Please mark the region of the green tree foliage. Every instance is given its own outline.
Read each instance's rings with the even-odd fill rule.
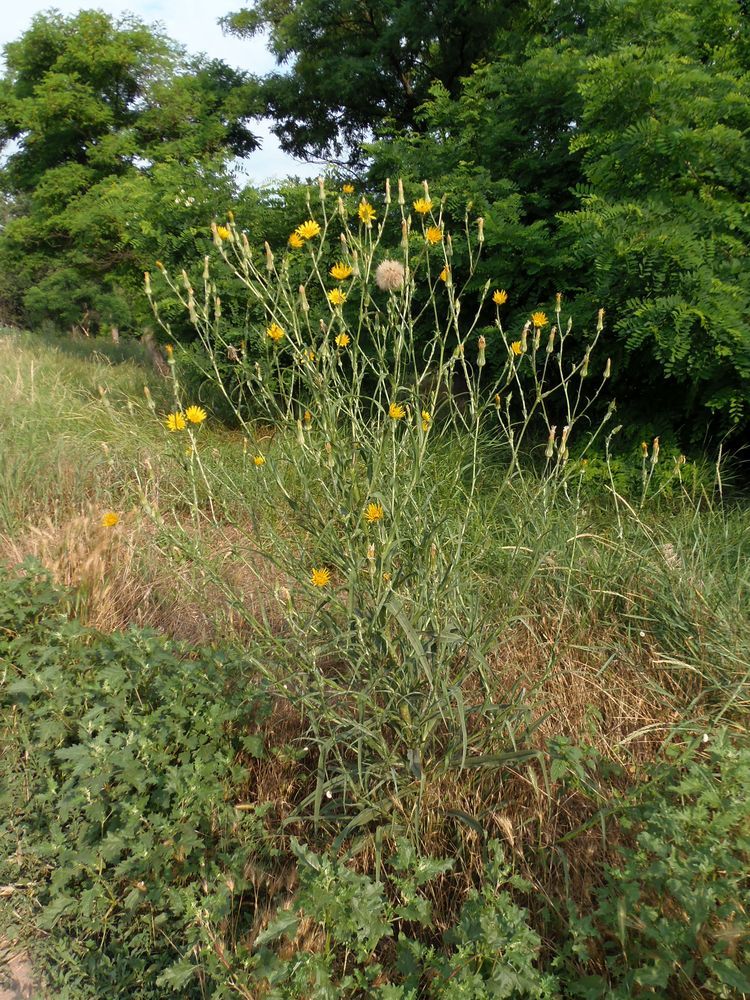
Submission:
[[[226,30],[246,38],[267,31],[271,48],[281,69],[260,79],[261,94],[283,148],[299,156],[340,156],[345,152],[353,163],[361,156],[357,145],[370,136],[372,128],[389,117],[402,127],[414,127],[416,110],[425,99],[432,81],[439,80],[452,94],[458,90],[460,78],[469,72],[473,63],[484,57],[496,30],[526,6],[518,0],[474,0],[382,0],[378,4],[353,0],[258,0],[222,20]]]
[[[93,330],[110,323],[124,328],[145,320],[147,307],[140,290],[143,270],[159,257],[171,261],[193,259],[205,249],[209,218],[224,211],[235,189],[225,164],[231,155],[245,155],[258,144],[239,108],[247,106],[245,77],[216,61],[188,60],[183,51],[159,32],[129,17],[116,21],[102,12],[84,11],[70,18],[54,12],[36,17],[27,33],[5,48],[7,71],[0,85],[0,148],[14,143],[0,178],[8,199],[7,220],[0,235],[0,296],[7,311],[33,324],[48,319],[65,326],[76,325]]]
[[[708,422],[714,433],[741,429],[750,418],[750,279],[747,265],[750,96],[747,18],[734,0],[611,3],[597,0],[584,4],[542,2],[528,4],[523,35],[519,18],[496,35],[494,54],[465,78],[458,96],[436,82],[419,112],[419,132],[381,127],[380,141],[372,146],[375,179],[390,171],[431,178],[437,191],[448,191],[448,207],[455,211],[469,198],[486,214],[487,256],[476,277],[512,287],[509,316],[518,320],[561,289],[576,320],[590,322],[600,305],[606,308],[619,399],[639,421],[650,418],[657,397],[662,431],[669,422],[684,435],[702,436]]]

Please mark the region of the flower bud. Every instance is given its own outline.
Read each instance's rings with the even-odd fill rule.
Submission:
[[[309,304],[306,295],[306,291],[304,285],[300,284],[299,289],[299,296],[300,306],[303,312],[306,313],[309,311]]]
[[[660,445],[659,444],[659,437],[655,437],[653,441],[651,461],[652,468],[658,462],[659,456]]]
[[[553,325],[550,331],[546,349],[546,354],[550,354],[553,352],[554,348],[555,337],[557,332],[557,327]]]
[[[641,448],[642,456],[644,459],[648,457],[648,446],[646,442],[642,440],[641,444]]]
[[[597,331],[599,334],[603,330],[605,310],[602,308],[598,310],[597,327]]]
[[[556,312],[559,312],[561,310],[562,294],[561,292],[556,292]]]
[[[549,459],[553,456],[554,452],[556,433],[556,425],[554,425],[550,428],[547,446],[545,452],[545,457]]]
[[[387,176],[385,184],[385,203],[390,205],[391,199],[390,178]]]
[[[399,176],[398,183],[398,203],[401,207],[405,204],[405,200],[403,184],[402,180]]]
[[[297,442],[299,446],[304,446],[305,440],[303,430],[302,421],[298,418],[296,422],[297,432]]]
[[[144,273],[144,279],[145,289],[146,295],[150,297],[152,293],[150,278],[150,274],[147,270]]]
[[[587,377],[590,357],[590,347],[585,353],[582,364],[581,371],[581,378]]]
[[[482,216],[477,219],[478,231],[478,241],[481,245],[484,241],[484,220]]]
[[[274,258],[269,243],[265,240],[264,245],[266,257],[266,268],[269,273],[273,271],[274,263]]]
[[[607,360],[603,377],[605,380],[609,378],[611,374],[611,358],[608,358]]]
[[[486,364],[485,357],[486,340],[484,336],[480,336],[478,342],[478,351],[477,366],[481,368]]]

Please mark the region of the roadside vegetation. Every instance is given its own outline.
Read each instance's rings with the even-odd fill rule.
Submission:
[[[598,350],[605,315],[580,332],[565,323],[563,302],[506,332],[503,289],[485,291],[494,324],[462,330],[461,290],[451,282],[450,238],[431,198],[337,207],[321,186],[318,205],[295,228],[301,245],[255,255],[231,222],[214,230],[215,252],[198,293],[185,275],[156,274],[193,318],[199,348],[168,342],[169,379],[157,376],[139,353],[7,333],[3,339],[3,621],[6,934],[29,943],[54,994],[66,997],[525,997],[740,996],[748,980],[748,574],[750,519],[717,468],[649,442],[613,457],[613,408],[589,404],[606,392],[612,365]],[[213,271],[228,271],[263,317],[251,345],[225,337]],[[404,234],[398,261],[380,244],[390,211]],[[505,358],[485,384],[485,355],[491,350]],[[231,427],[218,421],[206,399],[230,410]]]

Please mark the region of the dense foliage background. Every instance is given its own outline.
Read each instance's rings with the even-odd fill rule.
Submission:
[[[485,256],[474,280],[478,294],[485,281],[509,289],[508,320],[521,326],[532,309],[548,307],[558,290],[582,333],[602,306],[607,310],[606,349],[613,359],[614,383],[623,422],[634,440],[657,432],[690,446],[743,432],[750,412],[748,193],[750,105],[750,44],[746,7],[737,0],[591,0],[580,2],[385,3],[365,7],[350,0],[258,1],[223,18],[224,28],[242,37],[265,31],[280,68],[262,79],[216,62],[191,59],[158,31],[131,19],[116,21],[99,12],[40,15],[22,38],[7,47],[5,76],[0,84],[0,141],[8,154],[0,173],[0,315],[22,325],[141,332],[150,315],[142,290],[142,273],[157,261],[191,271],[210,248],[208,225],[232,207],[256,245],[285,243],[292,205],[304,216],[304,192],[293,182],[278,190],[237,187],[231,162],[253,150],[252,118],[269,115],[284,148],[314,161],[373,197],[389,174],[415,184],[427,177],[453,223],[462,220],[468,200],[485,219]],[[240,332],[249,321],[227,288],[227,315]]]

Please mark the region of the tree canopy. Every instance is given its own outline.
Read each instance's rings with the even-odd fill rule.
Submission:
[[[257,0],[251,5],[225,17],[222,22],[228,31],[243,38],[266,32],[280,69],[259,79],[259,94],[284,149],[298,156],[343,157],[354,163],[362,157],[359,146],[379,123],[388,119],[407,129],[415,126],[417,111],[435,80],[456,94],[461,78],[490,51],[494,35],[526,6],[519,0],[383,0],[378,3],[344,0]]]
[[[220,205],[223,212],[234,187],[224,166],[229,157],[246,155],[259,144],[247,122],[247,78],[219,61],[189,59],[183,50],[159,31],[131,17],[116,20],[99,11],[83,11],[70,18],[55,12],[37,16],[21,38],[5,47],[6,72],[0,84],[0,149],[13,144],[0,178],[9,201],[0,238],[0,262],[4,276],[0,290],[6,312],[22,314],[34,323],[49,317],[70,326],[85,316],[92,328],[108,322],[126,326],[146,309],[138,288],[144,267],[190,241],[190,227],[185,227],[185,208],[198,204],[203,212],[203,232]]]

